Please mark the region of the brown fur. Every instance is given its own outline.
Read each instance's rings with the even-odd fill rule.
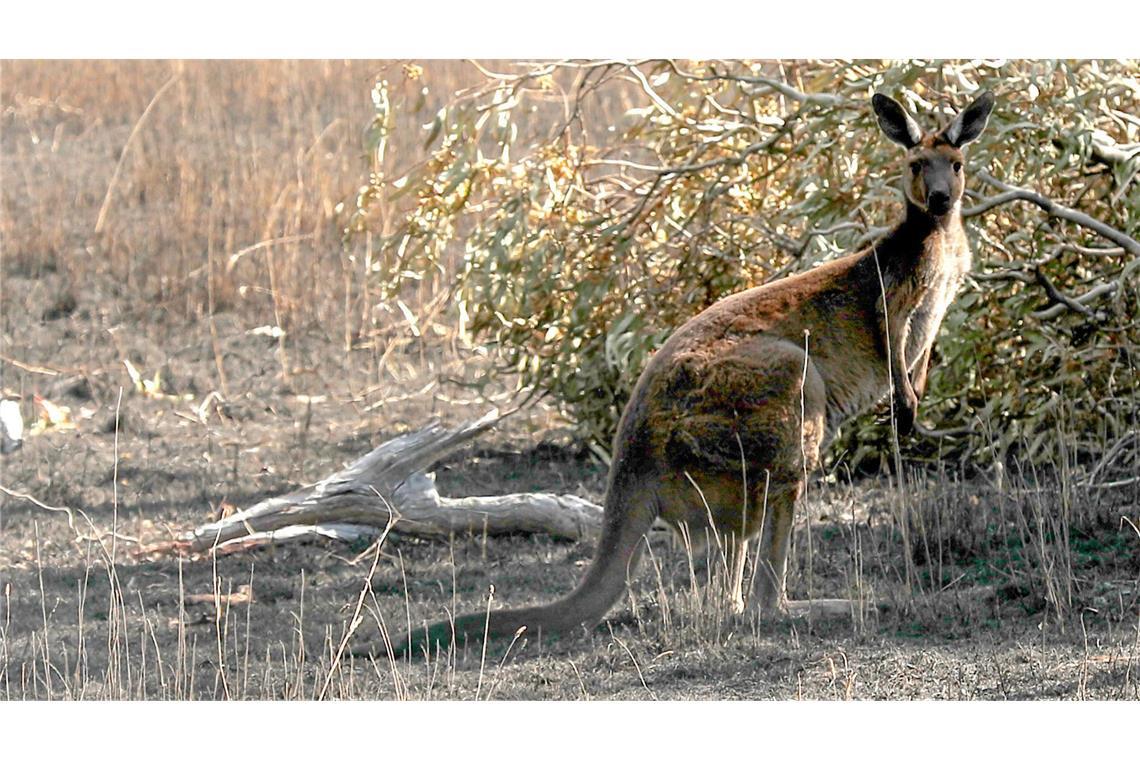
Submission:
[[[908,148],[905,176],[906,212],[903,221],[872,247],[785,279],[729,296],[689,321],[667,340],[644,369],[618,426],[605,506],[603,531],[594,562],[576,591],[546,606],[471,615],[413,632],[395,648],[398,653],[449,645],[451,641],[538,631],[555,632],[596,623],[620,595],[640,553],[645,533],[657,517],[693,536],[711,527],[726,540],[734,606],[744,609],[742,574],[749,540],[760,539],[760,562],[749,607],[773,613],[797,610],[785,597],[786,562],[796,502],[838,424],[892,392],[900,433],[911,429],[925,381],[930,349],[945,311],[971,260],[959,213],[963,184],[960,144],[978,136],[993,102],[984,94],[944,131],[922,136],[897,103],[877,95],[875,105],[885,132]],[[826,600],[819,607],[833,611],[850,611],[846,601]],[[948,137],[966,133],[956,146]]]

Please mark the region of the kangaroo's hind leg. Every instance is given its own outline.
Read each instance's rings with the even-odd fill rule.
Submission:
[[[763,512],[757,566],[754,571],[753,592],[748,606],[750,610],[758,609],[767,614],[783,614],[787,608],[786,587],[787,563],[793,529],[795,506],[803,484],[798,482],[790,486],[782,484],[775,487],[767,487],[755,496],[763,506]]]
[[[749,544],[745,528],[747,517],[744,508],[748,501],[739,474],[705,470],[691,472],[687,470],[671,474],[664,481],[662,508],[662,518],[673,526],[685,540],[686,547],[692,554],[691,563],[711,579],[715,574],[719,579],[716,585],[727,593],[729,607],[737,613],[745,611],[744,574]]]
[[[762,482],[754,482],[752,499],[761,509],[758,558],[748,610],[768,614],[797,616],[814,613],[828,615],[849,615],[852,609],[849,600],[827,599],[804,601],[788,601],[786,591],[787,566],[793,533],[796,506],[805,491],[808,475],[818,466],[826,432],[826,394],[823,380],[814,366],[801,352],[799,360],[802,370],[801,381],[784,400],[795,412],[784,419],[789,424],[771,432],[780,441],[781,455],[771,459],[772,468]],[[756,420],[760,424],[769,424],[763,420]]]
[[[748,606],[749,613],[759,612],[763,617],[801,617],[812,615],[831,617],[847,617],[853,614],[853,602],[845,599],[788,600],[786,590],[788,556],[793,534],[795,507],[803,492],[805,484],[801,481],[790,487],[775,489],[757,497],[766,500],[763,525],[753,583],[753,590]]]

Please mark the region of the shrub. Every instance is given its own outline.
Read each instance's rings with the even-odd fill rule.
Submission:
[[[880,62],[571,62],[525,65],[457,95],[426,125],[425,159],[393,173],[383,151],[397,109],[414,107],[415,98],[389,99],[387,82],[375,88],[376,116],[367,134],[373,166],[345,230],[348,239],[386,228],[375,244],[377,297],[398,299],[409,281],[447,273],[460,331],[489,348],[497,361],[488,381],[514,375],[520,390],[552,395],[586,438],[607,448],[623,406],[646,360],[677,326],[727,293],[775,279],[867,245],[901,214],[900,151],[879,134],[868,102],[877,90],[899,97],[926,126],[947,119],[981,89],[993,89],[999,102],[985,135],[970,147],[967,223],[975,254],[975,272],[945,320],[920,417],[928,431],[902,442],[905,457],[947,457],[984,464],[1016,454],[1036,461],[1074,454],[1102,471],[1136,461],[1139,248],[1133,237],[1140,222],[1138,66],[1130,61]],[[885,427],[869,415],[844,426],[842,453],[853,468],[877,462],[888,449]],[[1025,202],[1001,183],[1037,192],[1041,203]]]

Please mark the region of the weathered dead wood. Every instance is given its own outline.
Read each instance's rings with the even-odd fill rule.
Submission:
[[[262,545],[320,536],[350,541],[378,536],[391,522],[393,532],[417,536],[442,538],[468,532],[494,534],[530,532],[575,540],[598,533],[602,508],[574,495],[524,493],[485,497],[450,498],[439,495],[428,469],[444,457],[493,426],[500,418],[496,411],[472,422],[450,430],[435,421],[423,429],[391,439],[336,473],[312,485],[283,496],[274,497],[212,523],[205,524],[166,543],[144,549],[144,553],[228,553]]]

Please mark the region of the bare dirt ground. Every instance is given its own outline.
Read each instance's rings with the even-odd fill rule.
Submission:
[[[216,321],[229,391],[224,403],[197,411],[218,380],[208,324],[183,324],[118,298],[110,281],[73,289],[76,300],[65,316],[43,313],[63,284],[50,274],[38,278],[6,277],[5,331],[5,385],[68,407],[75,427],[49,427],[4,461],[3,486],[50,506],[75,509],[74,523],[23,498],[4,496],[0,513],[2,694],[11,699],[107,697],[625,699],[940,699],[1137,698],[1140,645],[1137,630],[1137,539],[1124,533],[1080,561],[1070,613],[1058,617],[1031,576],[979,551],[973,556],[947,539],[934,546],[946,590],[931,591],[932,563],[917,562],[918,580],[907,590],[904,550],[890,506],[893,489],[883,482],[818,483],[796,542],[792,596],[852,593],[868,601],[866,619],[839,623],[733,621],[671,541],[655,539],[652,559],[597,632],[540,646],[459,653],[453,661],[392,665],[382,659],[331,665],[373,562],[367,546],[319,543],[195,561],[135,556],[138,547],[209,519],[226,504],[242,506],[313,481],[386,438],[421,425],[433,414],[455,423],[483,411],[458,387],[434,383],[435,363],[419,355],[393,359],[390,378],[370,377],[371,357],[347,354],[317,331],[289,339],[291,376],[283,383],[276,342],[225,314]],[[537,537],[455,536],[450,542],[428,542],[390,535],[372,576],[372,609],[394,629],[450,611],[480,609],[493,583],[496,605],[547,599],[572,587],[590,556],[592,547]],[[571,492],[601,501],[605,466],[556,437],[557,419],[542,410],[510,420],[439,470],[441,492],[455,494],[540,490]],[[937,506],[966,501],[982,514],[1009,494],[949,479],[916,487],[911,497]],[[167,398],[136,392],[122,359],[149,376],[161,368]],[[352,643],[377,639],[376,618],[370,613]],[[217,613],[212,601],[249,585],[253,601],[239,595]]]

